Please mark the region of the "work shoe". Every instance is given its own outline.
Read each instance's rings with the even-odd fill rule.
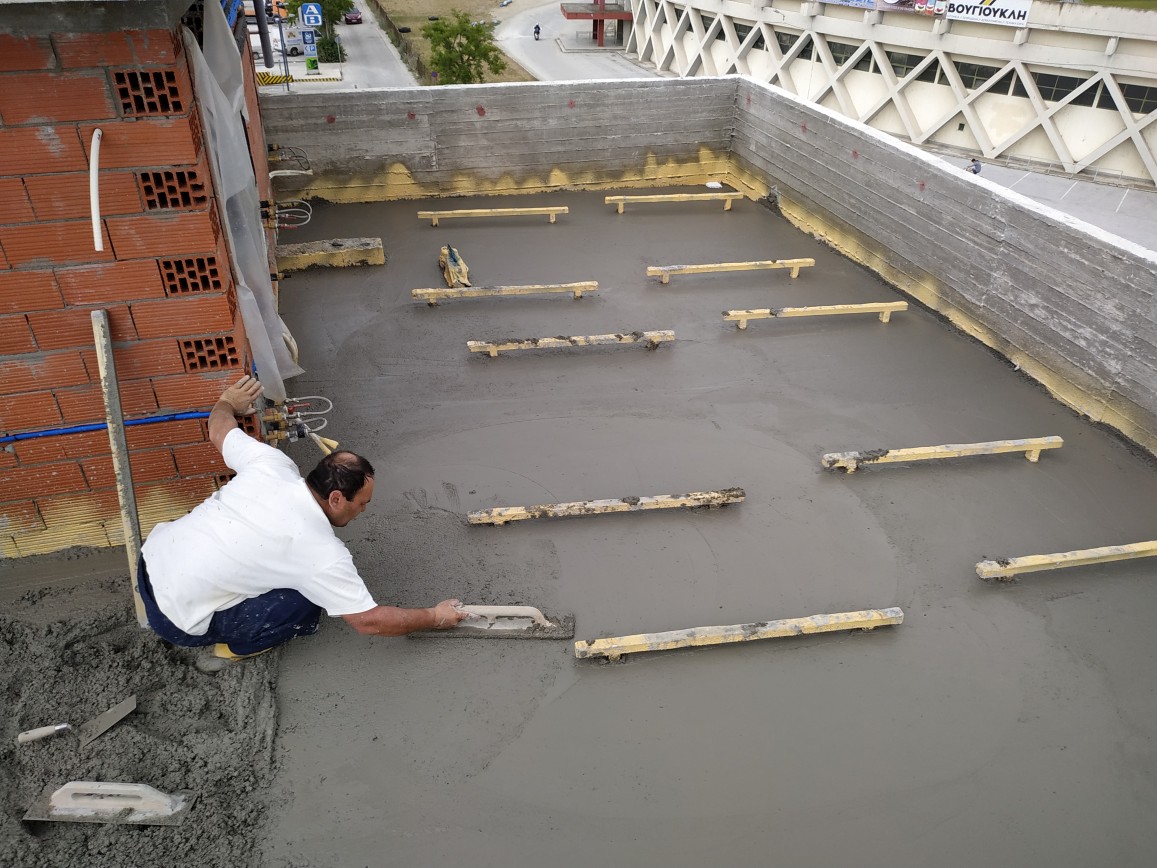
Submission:
[[[247,655],[240,655],[233,653],[226,643],[218,643],[210,647],[201,649],[195,661],[195,665],[198,671],[207,674],[215,674],[235,663],[255,657],[265,653],[272,649],[267,649]]]

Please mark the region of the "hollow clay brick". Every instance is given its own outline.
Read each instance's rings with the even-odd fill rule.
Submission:
[[[105,411],[102,392],[99,385],[80,388],[56,389],[55,394],[63,419],[67,425],[74,425],[105,421]],[[127,417],[150,415],[156,412],[157,406],[151,383],[147,379],[137,381],[121,382],[119,392],[123,415]]]
[[[56,61],[49,38],[41,36],[19,36],[0,34],[0,72],[16,72],[55,69]]]
[[[110,217],[104,221],[118,259],[157,257],[170,257],[182,254],[211,253],[216,250],[217,242],[210,219],[208,210],[197,211],[159,212],[137,217]]]
[[[228,300],[224,294],[197,295],[187,298],[173,298],[162,301],[134,303],[131,307],[133,320],[140,338],[148,338],[186,336],[198,336],[211,333],[232,331],[233,321]]]
[[[12,267],[17,268],[25,267],[32,268],[113,260],[114,254],[108,240],[108,231],[104,232],[104,250],[97,252],[94,247],[91,223],[88,219],[62,222],[48,222],[11,226],[0,226],[0,242]]]
[[[187,115],[174,117],[132,119],[116,124],[79,124],[80,139],[87,155],[91,147],[92,131],[101,127],[100,161],[101,169],[132,169],[148,167],[168,167],[195,164],[200,160],[201,144]]]
[[[59,425],[63,418],[52,393],[47,391],[11,395],[0,395],[0,429],[8,433],[16,433]]]
[[[130,454],[130,461],[132,480],[137,484],[175,478],[178,475],[170,449],[161,449],[135,451]],[[111,456],[106,454],[87,457],[80,462],[86,481],[91,488],[114,486],[116,482]]]
[[[69,68],[159,65],[172,65],[176,59],[175,35],[166,30],[137,30],[119,32],[88,34],[54,34],[53,41],[62,67]]]
[[[8,395],[52,388],[85,385],[91,381],[80,352],[58,352],[25,359],[0,361],[0,387]]]
[[[212,443],[201,443],[174,447],[172,451],[176,462],[179,475],[184,477],[208,474],[218,474],[230,472],[224,462],[221,455]]]
[[[24,186],[37,220],[46,221],[90,218],[89,173],[60,173],[47,175],[33,175],[25,177]],[[131,172],[112,172],[102,171],[99,176],[100,198],[100,212],[102,216],[137,214],[144,210],[134,176]],[[103,165],[103,145],[101,156]]]
[[[64,310],[28,313],[28,320],[40,351],[70,348],[86,348],[95,345],[90,309],[73,308]],[[116,342],[137,340],[137,334],[127,305],[106,306],[109,318],[111,339]]]
[[[0,502],[11,500],[23,500],[42,493],[51,494],[65,494],[88,490],[88,486],[79,464],[72,462],[57,463],[19,467],[5,473],[0,479]]]
[[[35,218],[22,178],[11,178],[0,178],[0,224],[32,222]]]
[[[10,315],[8,316],[0,316],[0,355],[14,355],[36,352],[36,345],[26,315]]]
[[[75,126],[46,124],[33,127],[13,128],[0,128],[0,175],[24,175],[87,170],[87,160]]]
[[[0,115],[7,126],[118,118],[109,91],[108,81],[103,71],[92,73],[59,73],[47,71],[6,75],[0,92]]]
[[[55,273],[64,301],[70,305],[93,305],[153,298],[163,298],[165,294],[156,259],[142,259],[95,265],[57,269]]]

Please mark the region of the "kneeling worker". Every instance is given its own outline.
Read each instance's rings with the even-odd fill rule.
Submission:
[[[367,635],[398,636],[417,630],[452,627],[465,617],[452,599],[422,610],[377,605],[359,575],[348,550],[331,529],[345,526],[364,511],[373,494],[374,470],[367,460],[351,452],[337,452],[324,457],[304,481],[292,460],[280,451],[256,440],[238,428],[235,416],[245,413],[262,391],[259,381],[247,376],[225,390],[208,419],[209,437],[237,476],[184,517],[155,526],[143,546],[137,580],[150,627],[167,642],[186,647],[213,646],[197,663],[200,670],[213,673],[238,660],[260,654],[295,637],[316,633],[322,609]]]

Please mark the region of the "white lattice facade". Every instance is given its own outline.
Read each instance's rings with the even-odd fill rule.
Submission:
[[[682,76],[741,74],[772,84],[900,138],[934,149],[1022,161],[1044,170],[1152,186],[1157,180],[1157,12],[1034,1],[1024,28],[956,21],[900,12],[882,12],[802,0],[774,0],[769,5],[712,0],[633,0],[635,20],[625,48],[642,62]]]

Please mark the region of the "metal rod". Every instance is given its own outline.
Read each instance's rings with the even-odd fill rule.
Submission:
[[[105,409],[125,542],[134,607],[138,623],[142,627],[148,626],[145,611],[137,586],[137,568],[141,547],[141,534],[134,493],[123,415],[115,366],[107,310],[94,310],[91,314],[92,325]]]

